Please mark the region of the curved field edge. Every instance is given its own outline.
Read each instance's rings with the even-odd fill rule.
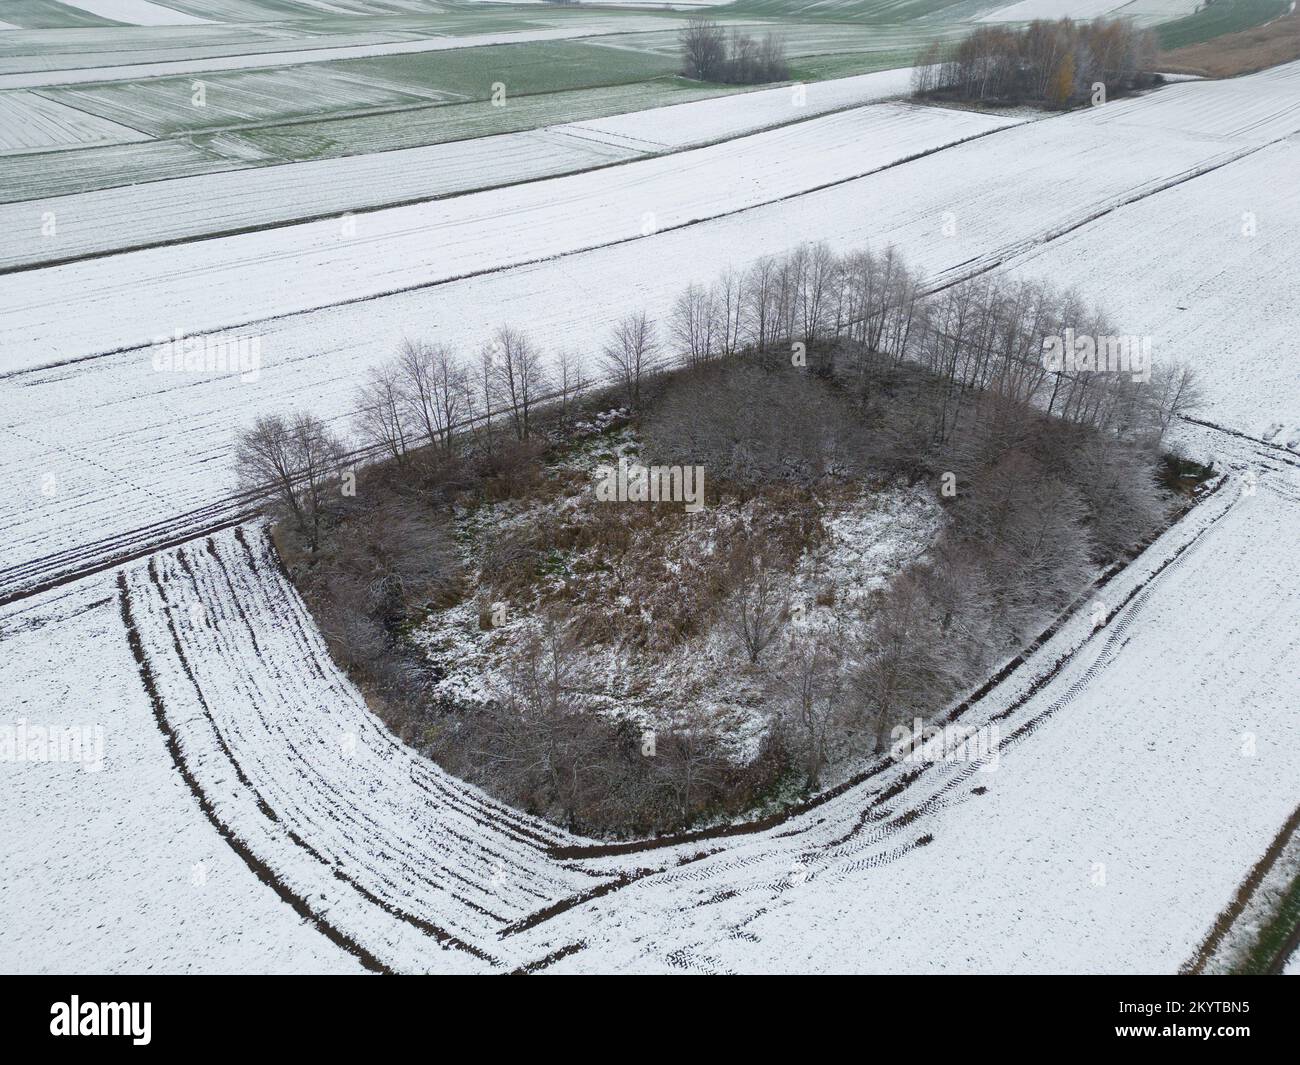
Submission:
[[[424,972],[436,947],[437,967],[537,968],[574,961],[600,943],[563,923],[594,906],[611,905],[623,891],[654,883],[685,884],[707,863],[721,890],[732,890],[728,868],[748,868],[764,882],[801,859],[815,876],[817,857],[862,861],[883,869],[924,843],[920,822],[965,792],[971,768],[886,766],[781,822],[710,840],[699,836],[653,842],[612,853],[509,810],[426,764],[377,725],[359,696],[333,667],[301,604],[256,528],[247,527],[192,543],[127,568],[116,582],[147,673],[178,757],[211,810],[289,898],[314,899],[312,915],[388,969]],[[1235,501],[1223,488],[1159,538],[1131,567],[1110,577],[1108,595],[1117,601],[1106,624],[1094,631],[1084,610],[1070,617],[991,692],[953,707],[949,718],[1001,722],[1015,745],[1035,731],[1046,713],[1025,705],[1086,645],[1123,646],[1122,620],[1145,591],[1230,511]],[[751,856],[729,866],[724,855],[736,846],[762,855],[759,869]],[[361,750],[361,766],[348,761]]]

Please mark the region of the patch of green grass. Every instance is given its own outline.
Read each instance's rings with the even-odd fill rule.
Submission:
[[[1238,974],[1255,975],[1268,973],[1286,960],[1282,957],[1293,933],[1300,923],[1300,873],[1294,877],[1288,890],[1272,920],[1263,928],[1249,952],[1235,970]]]
[[[549,41],[458,49],[322,64],[326,68],[345,68],[351,75],[378,78],[416,90],[433,90],[454,93],[471,100],[489,100],[497,83],[504,86],[507,97],[636,82],[675,72],[680,63],[679,57],[604,47],[582,41]]]
[[[916,52],[911,50],[894,52],[854,53],[805,57],[793,60],[790,64],[792,80],[808,82],[851,76],[912,65]]]
[[[1190,46],[1227,34],[1258,26],[1284,13],[1289,7],[1289,0],[1214,0],[1194,14],[1159,26],[1156,31],[1161,47],[1168,50]]]

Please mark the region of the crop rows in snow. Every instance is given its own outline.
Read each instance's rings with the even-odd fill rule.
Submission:
[[[0,152],[33,151],[102,142],[127,142],[147,139],[147,135],[134,129],[30,92],[0,92]],[[47,159],[46,166],[58,164]]]
[[[557,900],[599,887],[612,877],[546,859],[544,848],[571,839],[553,827],[498,804],[419,757],[380,726],[357,691],[334,668],[307,614],[257,530],[238,530],[157,555],[125,572],[122,593],[167,725],[174,730],[184,765],[217,816],[294,897],[307,900],[317,919],[386,967],[405,971],[482,969],[504,965],[497,932]]]
[[[645,237],[634,227],[675,187],[677,212],[691,212],[698,187],[708,196],[753,195],[752,186],[721,191],[706,169],[669,174],[664,185],[634,183],[638,167],[688,164],[699,152],[447,201],[463,214],[467,265],[484,265],[472,219],[516,201],[528,229],[500,225],[503,255],[516,258],[529,234],[544,239],[536,254],[553,254],[581,234],[616,224],[633,238],[604,248],[360,303],[256,323],[264,361],[257,384],[154,373],[148,348],[4,379],[0,387],[23,397],[2,468],[15,489],[0,516],[0,525],[11,547],[3,583],[10,589],[100,556],[132,531],[201,509],[230,493],[231,409],[245,416],[306,406],[345,427],[357,379],[412,334],[471,351],[503,320],[527,327],[547,348],[597,349],[610,325],[628,310],[629,295],[660,319],[686,282],[711,281],[727,266],[744,266],[761,253],[785,251],[793,238],[826,239],[838,250],[893,243],[937,280],[1015,262],[1068,233],[1084,235],[1126,203],[1159,198],[1212,176],[1217,165],[1226,181],[1296,120],[1285,111],[1293,84],[1281,79],[1260,80],[1257,92],[1273,94],[1278,125],[1234,138],[1154,133],[1143,126],[1117,123],[1104,131],[1091,126],[1103,109],[1021,125],[858,179],[731,216]],[[21,306],[56,291],[39,272],[0,279],[0,289],[30,289],[9,317],[31,319],[5,347],[36,359],[73,355],[88,345],[128,341],[89,327],[79,341],[73,328],[83,318],[129,325],[135,299],[79,297],[67,284],[47,308]],[[1223,272],[1214,253],[1188,259],[1203,292],[1236,291],[1270,263],[1258,255],[1242,258],[1242,277]],[[446,273],[455,253],[450,232],[438,229],[436,243],[419,243],[401,270]],[[1243,300],[1223,300],[1223,329],[1251,333],[1251,305]],[[270,280],[256,296],[272,304],[307,298],[305,288]],[[232,257],[225,297],[238,314],[249,309],[237,295],[251,287]],[[1212,111],[1221,84],[1191,85],[1183,106]],[[1248,389],[1259,350],[1243,343],[1231,352]],[[1241,173],[1270,190],[1285,187],[1277,168],[1261,164]],[[600,185],[615,178],[604,201],[561,192],[572,182]],[[1259,409],[1285,423],[1291,403],[1258,391]],[[144,314],[130,331],[182,328],[169,307],[161,327]],[[825,173],[804,155],[787,160],[814,182]],[[40,346],[53,321],[69,335],[56,349]],[[1092,272],[1087,295],[1105,305],[1109,295]],[[1276,217],[1281,248],[1295,224],[1293,215]],[[201,303],[205,287],[182,275],[170,283],[188,285]],[[283,279],[289,267],[271,255],[264,267]],[[1145,320],[1123,321],[1126,332],[1148,333]],[[338,227],[318,222],[318,233],[337,242]],[[339,259],[342,270],[357,270],[356,257]],[[350,272],[342,283],[355,291],[359,277]],[[371,216],[362,216],[357,231],[364,239]],[[798,126],[764,136],[798,135]],[[102,259],[95,272],[111,283]],[[1195,360],[1196,347],[1175,354]],[[1211,394],[1206,417],[1218,414]]]
[[[897,104],[872,106],[825,116],[684,153],[641,160],[628,165],[367,214],[346,231],[336,219],[54,267],[0,278],[0,290],[10,308],[0,318],[0,336],[6,347],[22,353],[6,370],[153,342],[178,327],[192,333],[228,327],[650,236],[654,233],[796,197],[820,187],[842,183],[962,139],[989,135],[1007,123],[984,115]]]
[[[48,180],[30,188],[42,198],[0,206],[0,223],[12,237],[0,251],[0,268],[145,245],[418,199],[423,199],[587,169],[616,161],[718,141],[888,97],[907,90],[907,72],[894,71],[809,85],[797,99],[788,87],[666,106],[609,118],[389,152],[151,182],[64,196],[52,194]],[[59,221],[55,234],[44,233],[39,221],[51,211]],[[646,99],[604,95],[605,105],[646,103]],[[11,194],[22,194],[21,183],[16,183]]]
[[[1000,727],[998,767],[990,773],[964,762],[909,765],[885,760],[815,806],[760,831],[708,832],[663,847],[586,841],[504,807],[426,762],[379,727],[359,693],[339,674],[258,527],[198,540],[3,615],[6,672],[36,714],[60,703],[68,671],[47,664],[93,633],[92,653],[79,671],[103,698],[99,712],[134,714],[111,729],[105,773],[21,778],[58,787],[63,811],[98,793],[134,796],[113,815],[140,829],[152,869],[160,861],[157,825],[133,821],[136,810],[199,840],[214,838],[195,811],[223,830],[239,862],[191,843],[178,854],[178,883],[138,902],[155,931],[175,929],[192,950],[187,919],[199,922],[250,969],[288,965],[279,937],[298,937],[318,969],[360,964],[403,971],[476,971],[536,966],[565,970],[1171,971],[1188,959],[1288,810],[1286,784],[1300,769],[1294,669],[1300,631],[1286,619],[1300,587],[1287,553],[1300,499],[1294,460],[1242,442],[1218,455],[1225,468],[1249,462],[1265,472],[1250,491],[1234,476],[1126,569],[1080,599],[1080,610],[979,699],[950,709],[964,725]],[[64,840],[10,814],[5,868],[47,896],[56,931],[65,906],[111,909],[116,901],[99,889],[108,868],[141,862],[140,848],[114,843],[73,859]],[[183,912],[194,852],[221,874],[211,885],[230,912]],[[107,934],[79,950],[103,968],[130,967],[119,938]],[[173,950],[158,961],[168,969],[200,968],[211,959]],[[232,895],[255,868],[265,889]],[[1257,739],[1249,758],[1240,749],[1243,731]],[[1221,609],[1198,610],[1209,587]],[[1104,623],[1094,626],[1093,598],[1104,604]],[[64,932],[54,957],[77,946]],[[174,743],[175,764],[168,769],[164,736]]]

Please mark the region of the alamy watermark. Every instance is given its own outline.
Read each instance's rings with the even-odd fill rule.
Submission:
[[[261,364],[261,336],[187,335],[178,328],[171,337],[159,338],[154,343],[152,362],[154,371],[173,373],[238,374],[242,383],[253,383],[259,379]]]
[[[102,726],[61,726],[29,725],[26,720],[19,718],[16,724],[0,724],[0,761],[9,762],[49,763],[53,762],[76,763],[89,772],[98,772],[103,768],[104,734]]]
[[[968,762],[977,763],[978,771],[991,772],[998,768],[1000,757],[1000,730],[996,723],[983,726],[952,724],[941,726],[926,726],[920,718],[915,718],[911,726],[898,724],[891,731],[890,755],[896,760],[911,763]]]
[[[597,502],[666,502],[683,503],[686,512],[694,513],[704,509],[704,466],[666,466],[630,464],[621,455],[617,466],[604,465],[597,467],[595,491]]]
[[[1045,336],[1043,343],[1043,365],[1050,372],[1095,372],[1128,373],[1134,382],[1149,382],[1151,375],[1151,358],[1152,340],[1151,336],[1077,334],[1073,328],[1067,328],[1062,335]]]

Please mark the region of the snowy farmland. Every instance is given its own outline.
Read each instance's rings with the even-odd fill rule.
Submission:
[[[1300,85],[1291,69],[1227,83],[1187,83],[1115,107],[1124,120],[1110,122],[1105,108],[988,131],[989,119],[967,113],[882,104],[744,138],[764,165],[757,173],[721,183],[704,160],[732,165],[725,145],[429,204],[356,216],[354,237],[345,237],[339,219],[2,276],[5,388],[22,397],[3,468],[18,488],[2,517],[10,547],[4,581],[11,587],[45,579],[94,557],[112,557],[164,530],[213,522],[212,502],[230,496],[231,409],[245,416],[309,403],[343,428],[357,380],[412,333],[474,349],[502,320],[526,321],[545,346],[596,345],[633,290],[651,314],[662,315],[683,285],[788,247],[791,239],[825,239],[838,249],[895,244],[937,281],[1019,264],[1019,257],[1045,253],[1067,234],[1077,243],[1123,208],[1149,210],[1220,173],[1223,180],[1260,157],[1285,163],[1287,150],[1267,147],[1300,129]],[[1296,424],[1297,383],[1272,351],[1251,345],[1230,354],[1241,371],[1213,370],[1237,388],[1211,397],[1204,416],[1252,433],[1275,422],[1289,433]],[[256,384],[153,373],[150,345],[177,328],[189,334],[214,329],[261,336],[262,368]],[[1161,106],[1165,91],[1182,101],[1174,130],[1154,130],[1141,122],[1142,105]],[[1275,231],[1261,237],[1285,257],[1296,248],[1294,215],[1263,212]],[[1205,290],[1258,282],[1226,275],[1212,256],[1189,256],[1188,268],[1203,273]],[[1251,252],[1244,246],[1240,261],[1272,285],[1273,265]],[[1244,85],[1259,103],[1256,117],[1232,117]],[[931,146],[982,135],[915,159],[925,129]],[[1124,320],[1136,334],[1157,334],[1159,323]],[[900,142],[858,136],[866,128],[890,131]],[[1250,313],[1226,291],[1224,313]],[[1094,282],[1087,293],[1105,305],[1112,294]],[[579,292],[581,304],[554,301],[553,292]],[[1250,395],[1257,407],[1248,418],[1233,419]],[[1267,195],[1285,200],[1287,184],[1276,180]],[[157,281],[146,293],[134,286],[144,276]],[[817,143],[843,145],[826,159]],[[370,292],[375,299],[329,307]],[[72,361],[118,347],[118,354]],[[284,283],[308,275],[312,286]],[[1196,350],[1175,353],[1196,363]]]
[[[0,291],[11,310],[0,317],[0,344],[24,356],[3,366],[12,370],[152,343],[178,327],[191,334],[229,328],[628,241],[796,198],[819,188],[836,186],[959,141],[988,136],[1009,123],[980,114],[901,105],[874,106],[826,116],[679,154],[432,203],[398,207],[347,220],[332,217],[314,223],[54,267],[0,278]],[[122,301],[122,285],[136,287],[148,280],[148,295]],[[115,305],[113,332],[104,329],[105,317],[91,308]],[[285,275],[314,279],[310,285],[284,286]],[[48,326],[55,317],[65,324],[55,334]],[[79,317],[85,321],[84,332],[70,326]]]
[[[909,70],[702,99],[623,86],[586,88],[568,121],[529,117],[518,131],[268,167],[233,130],[225,148],[168,137],[166,101],[107,86],[126,78],[226,71],[250,93],[236,119],[275,116],[274,96],[316,85],[324,109],[403,106],[411,83],[315,76],[298,64],[608,34],[663,54],[673,24],[658,16],[604,13],[488,31],[472,17],[434,38],[423,23],[377,32],[331,29],[318,49],[292,21],[375,12],[423,19],[438,7],[420,0],[76,0],[67,11],[171,33],[149,54],[134,27],[109,27],[124,51],[95,65],[52,49],[0,78],[0,398],[6,411],[0,472],[12,487],[0,508],[0,675],[9,725],[93,731],[103,748],[94,764],[0,759],[0,886],[41,916],[0,925],[0,962],[7,971],[292,972],[1171,972],[1189,966],[1294,807],[1300,770],[1300,574],[1293,561],[1300,519],[1300,382],[1292,280],[1300,266],[1300,63],[1225,82],[1189,82],[1069,115],[989,114],[905,103]],[[986,272],[1049,280],[1101,303],[1124,331],[1153,337],[1155,357],[1184,359],[1202,374],[1205,424],[1176,426],[1173,443],[1224,473],[1194,507],[978,698],[953,710],[1002,736],[997,765],[880,763],[772,827],[626,845],[586,839],[508,807],[442,771],[387,731],[336,664],[232,476],[237,433],[258,415],[311,410],[347,436],[359,381],[411,336],[472,351],[501,323],[525,326],[546,350],[597,350],[630,301],[661,320],[682,288],[805,240],[840,250],[897,246],[935,288]],[[252,374],[185,374],[156,367],[156,343],[177,331],[259,339],[261,360]],[[275,24],[240,51],[215,43],[233,20]],[[1093,9],[1033,1],[988,16],[1001,21]],[[841,554],[837,565],[874,580],[871,558]],[[134,103],[151,110],[137,131],[127,113],[91,114]]]
[[[208,20],[144,0],[60,0],[70,6],[113,21],[131,25],[150,26],[183,25],[205,25]]]
[[[557,125],[493,137],[483,137],[384,153],[130,185],[117,189],[35,199],[0,205],[0,223],[12,237],[0,251],[0,268],[74,258],[100,252],[237,230],[302,220],[304,190],[310,190],[308,215],[317,217],[410,200],[421,200],[592,168],[614,162],[725,140],[811,117],[895,97],[908,91],[909,72],[888,71],[806,86],[797,98],[788,88],[750,92],[707,101],[674,104],[619,116]],[[49,213],[59,221],[52,235],[33,222]]]
[[[149,135],[136,129],[99,117],[28,92],[0,92],[0,152],[6,153],[108,142],[112,143],[147,140]]]
[[[1266,471],[1248,490],[1239,472],[1099,593],[1108,620],[1094,629],[1090,604],[969,712],[1002,734],[997,765],[883,763],[841,794],[772,830],[663,847],[605,847],[513,813],[421,760],[375,723],[359,694],[339,675],[256,525],[198,541],[5,611],[6,673],[30,722],[105,721],[104,768],[6,766],[15,787],[34,790],[70,819],[95,795],[117,794],[132,838],[154,839],[160,801],[177,837],[166,855],[77,850],[77,832],[28,837],[9,803],[0,876],[37,894],[71,893],[114,933],[88,943],[60,926],[0,933],[5,959],[41,954],[44,967],[201,969],[207,967],[487,971],[544,966],[560,971],[1174,971],[1191,959],[1248,866],[1290,812],[1300,756],[1294,701],[1300,630],[1282,620],[1300,592],[1287,535],[1300,516],[1299,464],[1236,443],[1219,457]],[[97,690],[122,693],[91,712],[75,689],[50,684],[47,661],[95,631]],[[132,911],[102,888],[117,860],[151,877]],[[173,930],[162,954],[142,930],[150,920]],[[1196,609],[1209,586],[1219,609]],[[275,886],[257,893],[252,868]],[[141,964],[121,944],[136,936]]]

